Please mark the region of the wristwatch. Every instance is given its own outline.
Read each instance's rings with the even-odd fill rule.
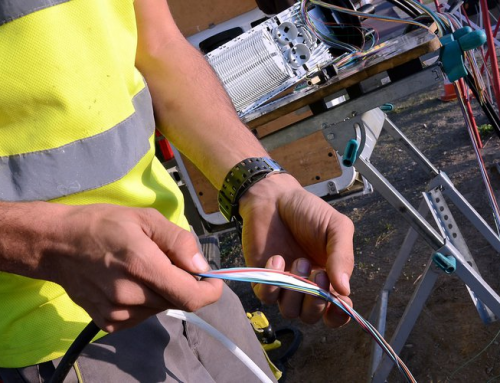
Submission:
[[[234,166],[229,172],[225,178],[221,189],[218,194],[219,209],[222,214],[229,222],[234,221],[241,225],[242,219],[239,213],[239,200],[250,187],[271,174],[278,173],[284,173],[286,172],[277,162],[270,158],[266,157],[255,157],[245,159]]]

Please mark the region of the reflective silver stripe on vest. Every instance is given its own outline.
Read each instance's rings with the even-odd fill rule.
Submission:
[[[71,0],[0,0],[0,25],[4,24],[40,10],[56,5],[66,2]]]
[[[154,132],[155,126],[153,114],[151,97],[149,92],[146,88],[134,97],[133,102],[136,112],[128,118],[112,128],[100,134],[53,149],[5,157],[0,157],[0,201],[21,201],[48,200],[88,190],[95,189],[120,179],[127,174],[150,149],[149,139]]]

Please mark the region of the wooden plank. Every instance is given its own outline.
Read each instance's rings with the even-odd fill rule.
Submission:
[[[272,158],[282,165],[289,173],[295,176],[302,186],[306,186],[311,185],[341,176],[342,172],[337,156],[334,150],[331,146],[325,139],[321,131],[315,133],[290,143],[290,144],[280,147],[270,152]]]
[[[441,44],[438,38],[425,30],[419,29],[388,41],[384,47],[366,59],[351,67],[341,70],[338,75],[332,78],[326,83],[310,90],[293,95],[281,101],[274,102],[272,106],[259,108],[258,112],[251,113],[242,120],[251,128],[258,127],[310,104],[321,100],[330,95],[359,83],[364,80],[377,74],[396,67],[440,48]]]
[[[324,138],[321,132],[318,132],[270,152],[271,157],[283,166],[290,174],[294,175],[303,186],[311,185],[341,176],[342,172],[337,156],[331,146]],[[218,211],[217,196],[218,192],[196,167],[183,156],[183,160],[196,193],[205,214],[211,214]]]
[[[282,116],[275,120],[263,125],[256,128],[257,137],[260,139],[274,132],[283,128],[291,125],[308,117],[312,116],[312,112],[307,106],[298,110],[283,116]]]
[[[224,0],[168,0],[169,7],[172,14],[177,25],[183,34],[187,37],[208,29],[213,26],[229,20],[253,9],[257,7],[254,0],[240,0],[236,1]]]

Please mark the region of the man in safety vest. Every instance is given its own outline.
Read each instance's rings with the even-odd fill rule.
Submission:
[[[195,312],[234,340],[268,375],[272,376],[238,300],[219,280],[199,280],[190,275],[209,269],[184,216],[182,194],[154,155],[154,128],[158,129],[206,175],[216,188],[221,190],[233,171],[247,171],[245,159],[264,162],[266,177],[252,180],[239,200],[227,192],[229,200],[243,220],[243,248],[248,265],[290,271],[315,281],[324,288],[333,287],[341,296],[349,296],[349,280],[353,266],[353,222],[317,197],[305,191],[291,175],[281,172],[249,130],[240,122],[229,99],[203,57],[183,37],[173,21],[165,0],[27,0],[0,2],[0,381],[47,381],[67,349],[91,320],[103,331],[83,351],[70,375],[82,382],[165,381],[204,382],[248,382],[256,379],[222,346],[198,329],[160,313],[170,307]],[[348,321],[336,308],[314,298],[268,286],[257,285],[254,292],[265,303],[279,302],[282,315],[312,323],[321,319],[334,328]]]

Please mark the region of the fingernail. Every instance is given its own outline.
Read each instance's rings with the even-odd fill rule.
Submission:
[[[282,268],[282,263],[283,261],[281,257],[277,256],[276,256],[272,258],[271,263],[273,268],[280,269]]]
[[[320,287],[324,289],[326,289],[329,283],[328,278],[326,273],[322,271],[319,271],[315,276],[314,280],[316,284]]]
[[[192,264],[194,268],[197,272],[203,272],[208,270],[209,266],[207,262],[201,253],[197,253],[193,256],[192,260]]]
[[[309,263],[307,260],[303,259],[299,259],[297,263],[297,270],[300,274],[304,275],[308,275],[309,273]]]
[[[347,291],[347,295],[351,294],[350,293],[350,288],[349,277],[348,275],[344,273],[341,278],[341,282],[343,286]]]

